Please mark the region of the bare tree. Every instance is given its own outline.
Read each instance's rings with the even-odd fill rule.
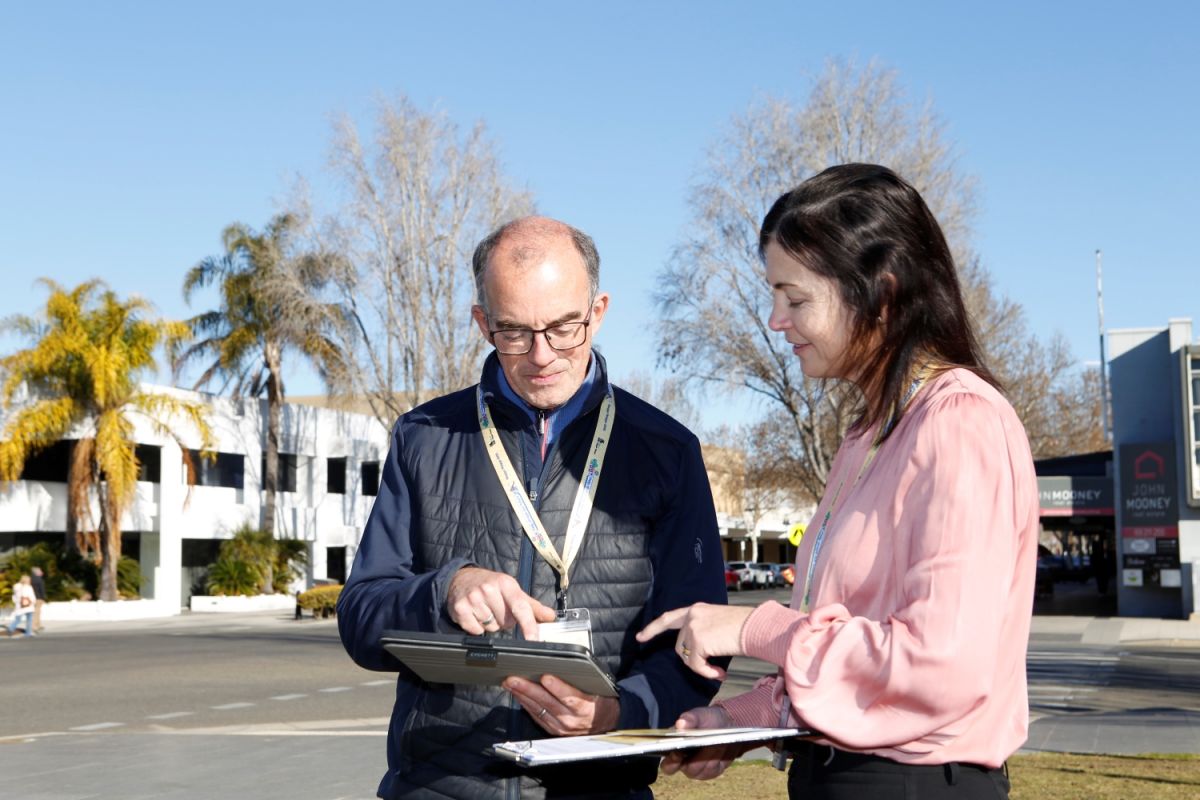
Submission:
[[[856,161],[886,164],[911,182],[922,194],[945,231],[960,265],[969,307],[978,325],[990,366],[1023,391],[1045,398],[1048,386],[1022,384],[1043,381],[1042,366],[1062,367],[1059,348],[1044,349],[1027,335],[1020,306],[992,293],[989,277],[969,248],[970,223],[975,207],[975,180],[959,171],[953,149],[943,136],[943,126],[928,102],[917,108],[907,100],[894,73],[872,62],[864,67],[832,61],[815,83],[806,104],[798,106],[779,98],[765,98],[731,121],[728,131],[712,146],[688,201],[692,211],[689,239],[678,246],[657,279],[656,300],[663,315],[659,328],[661,363],[691,381],[728,391],[749,393],[761,400],[766,416],[758,430],[750,461],[755,470],[789,476],[800,497],[819,496],[857,399],[845,384],[806,380],[794,356],[766,326],[771,303],[757,252],[758,225],[778,195],[830,165]],[[1050,383],[1063,372],[1051,373]]]
[[[443,113],[424,112],[403,96],[392,102],[380,101],[373,139],[365,144],[349,118],[336,123],[331,160],[347,201],[322,227],[323,246],[344,254],[348,267],[340,277],[340,298],[351,322],[343,341],[347,369],[334,380],[344,393],[366,396],[374,415],[387,427],[398,415],[429,398],[474,383],[486,344],[474,329],[470,314],[474,288],[469,259],[477,242],[502,222],[533,211],[531,195],[510,187],[481,122],[465,133]]]
[[[689,396],[684,380],[674,376],[666,376],[656,380],[650,373],[636,369],[617,382],[620,387],[660,409],[701,437],[701,417],[699,411]]]

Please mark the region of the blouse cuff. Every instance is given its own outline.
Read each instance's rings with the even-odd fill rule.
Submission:
[[[743,625],[740,636],[741,649],[746,655],[764,660],[777,666],[784,666],[794,627],[802,620],[804,616],[773,601],[769,601],[758,608],[747,618]]]
[[[730,718],[731,725],[735,727],[772,727],[777,725],[778,720],[774,719],[773,680],[762,680],[751,690],[739,695],[713,703],[726,711]]]

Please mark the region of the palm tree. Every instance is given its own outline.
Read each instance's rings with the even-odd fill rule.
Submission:
[[[21,315],[6,320],[4,326],[35,340],[32,346],[0,359],[5,378],[1,392],[5,409],[14,410],[4,429],[0,443],[0,481],[18,480],[27,458],[72,433],[77,434],[68,471],[68,546],[80,547],[76,533],[95,534],[99,541],[79,548],[100,553],[100,598],[117,600],[117,567],[121,552],[121,517],[133,498],[139,469],[133,432],[133,415],[141,415],[159,433],[179,441],[174,428],[181,417],[199,432],[204,449],[210,449],[211,434],[201,405],[164,394],[143,391],[138,382],[140,374],[156,368],[155,351],[161,343],[170,350],[190,334],[185,323],[144,318],[152,306],[137,296],[123,302],[99,280],[88,281],[69,291],[48,279],[41,280],[50,292],[44,311],[37,318]],[[92,524],[93,499],[99,509],[99,525]]]
[[[194,316],[189,322],[197,341],[181,353],[175,364],[177,373],[189,362],[207,359],[207,366],[195,384],[196,389],[222,377],[222,392],[231,386],[234,397],[260,397],[266,392],[268,415],[263,489],[262,528],[274,536],[282,405],[286,399],[281,366],[285,351],[294,350],[310,360],[324,379],[342,361],[341,353],[330,334],[331,326],[343,324],[340,306],[320,301],[320,294],[331,273],[343,265],[337,256],[321,252],[301,252],[294,241],[301,222],[294,214],[280,214],[273,218],[261,234],[238,222],[227,227],[222,234],[224,254],[199,261],[186,275],[182,293],[189,304],[196,290],[217,283],[220,294],[220,307]]]

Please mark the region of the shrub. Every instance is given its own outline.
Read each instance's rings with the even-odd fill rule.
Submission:
[[[234,531],[232,538],[221,543],[217,563],[225,562],[224,571],[235,570],[239,574],[232,582],[241,586],[245,572],[252,570],[257,577],[257,586],[250,590],[235,593],[255,595],[266,592],[287,592],[289,584],[299,575],[299,566],[307,562],[307,545],[304,541],[286,539],[280,540],[274,539],[268,532],[256,529],[246,524]],[[210,569],[209,583],[213,582],[212,570],[218,566],[215,562]],[[228,575],[219,575],[219,582],[225,582]]]
[[[263,578],[258,566],[248,561],[230,556],[222,556],[209,567],[207,589],[210,595],[256,595],[260,593]]]
[[[297,603],[301,608],[323,613],[328,610],[332,614],[336,609],[336,605],[343,585],[325,585],[315,587],[300,594],[297,599]]]
[[[0,603],[11,597],[11,588],[22,574],[32,574],[32,567],[37,566],[43,569],[47,600],[52,602],[89,598],[94,594],[98,580],[98,568],[95,563],[75,553],[59,553],[50,543],[40,542],[30,547],[17,549],[8,555],[0,564]],[[136,560],[123,557],[128,580],[122,582],[119,577],[118,588],[122,593],[136,596],[140,588],[140,569]]]

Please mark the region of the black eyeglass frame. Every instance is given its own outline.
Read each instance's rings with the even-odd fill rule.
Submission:
[[[563,322],[540,329],[524,328],[515,328],[489,329],[489,341],[496,347],[497,351],[504,355],[525,355],[532,351],[537,334],[543,335],[548,346],[557,352],[565,352],[581,346],[586,340],[586,331],[590,325],[594,303],[594,299],[589,305],[588,313],[584,320]],[[496,333],[529,332],[529,345],[525,350],[518,352],[502,351],[496,343]],[[554,329],[567,326],[577,326],[585,331],[583,335],[575,344],[564,347],[557,347],[550,339],[548,332]]]

